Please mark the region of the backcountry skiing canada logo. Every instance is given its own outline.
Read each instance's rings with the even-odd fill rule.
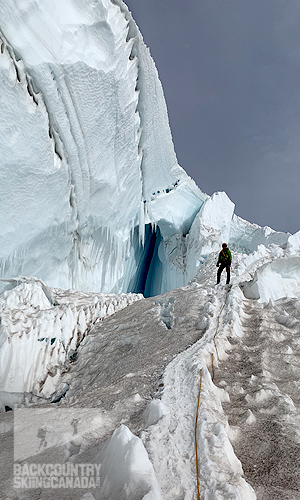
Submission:
[[[68,488],[73,489],[94,489],[100,486],[100,472],[101,464],[92,464],[86,463],[74,464],[70,463],[64,464],[50,464],[52,463],[40,464],[30,463],[20,464],[14,463],[14,488],[31,489],[43,488],[64,489]]]
[[[46,408],[27,408],[14,410],[14,454],[13,477],[14,489],[76,489],[94,490],[100,487],[100,463],[87,463],[81,459],[87,446],[90,442],[90,431],[95,436],[103,431],[103,421],[99,409],[89,408],[76,408],[76,417],[74,417],[74,409]]]

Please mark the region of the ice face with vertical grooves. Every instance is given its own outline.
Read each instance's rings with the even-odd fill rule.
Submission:
[[[52,285],[67,288],[71,286],[81,290],[125,291],[135,265],[134,234],[137,230],[143,242],[145,224],[169,227],[169,235],[163,237],[158,264],[164,268],[164,288],[185,282],[182,270],[168,263],[165,242],[175,234],[181,235],[186,225],[191,223],[205,197],[177,163],[170,132],[164,96],[154,63],[126,6],[122,1],[96,0],[87,4],[82,0],[53,1],[17,0],[12,4],[9,0],[3,0],[1,7],[2,50],[0,56],[1,95],[0,102],[1,112],[0,127],[7,140],[1,143],[1,168],[0,207],[3,219],[0,229],[0,263],[2,276],[35,275]]]

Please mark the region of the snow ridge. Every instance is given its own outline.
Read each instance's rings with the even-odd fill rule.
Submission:
[[[13,288],[3,293],[0,298],[0,311],[1,319],[0,342],[1,348],[0,352],[1,368],[0,380],[1,392],[1,409],[5,406],[13,407],[18,400],[22,401],[24,393],[29,398],[57,399],[60,391],[64,392],[68,387],[64,384],[59,386],[62,373],[66,372],[70,363],[76,361],[78,349],[91,328],[97,322],[136,301],[141,299],[142,295],[126,294],[117,295],[82,293],[73,290],[65,291],[57,289],[52,289],[40,280],[32,278],[18,277],[13,280],[9,280]]]

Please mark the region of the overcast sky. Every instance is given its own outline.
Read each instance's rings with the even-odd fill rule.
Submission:
[[[300,0],[125,0],[137,23],[156,63],[163,86],[167,103],[172,134],[179,163],[207,194],[224,189],[236,206],[236,213],[247,220],[279,230],[297,232],[300,227]]]

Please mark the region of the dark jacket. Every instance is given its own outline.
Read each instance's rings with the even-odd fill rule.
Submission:
[[[219,254],[219,256],[217,264],[222,264],[231,265],[232,258],[230,250],[227,248],[224,249],[223,248]]]

